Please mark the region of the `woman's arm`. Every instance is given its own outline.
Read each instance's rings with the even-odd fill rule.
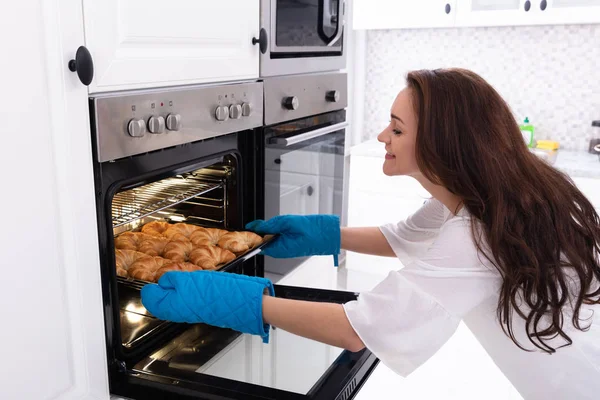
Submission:
[[[366,254],[381,256],[394,257],[396,256],[388,242],[378,227],[343,227],[341,230],[341,248],[349,251]]]
[[[362,350],[365,346],[350,324],[341,304],[312,302],[279,298],[264,295],[262,308],[264,322],[294,334],[354,352]]]

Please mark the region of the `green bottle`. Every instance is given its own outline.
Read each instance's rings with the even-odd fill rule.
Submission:
[[[528,147],[534,147],[534,127],[533,125],[529,123],[529,121],[528,117],[526,117],[523,124],[519,125],[519,127],[523,136],[525,142]]]

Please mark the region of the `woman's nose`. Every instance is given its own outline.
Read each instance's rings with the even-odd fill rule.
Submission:
[[[385,143],[387,142],[387,138],[386,131],[384,130],[378,134],[377,139],[380,142]]]

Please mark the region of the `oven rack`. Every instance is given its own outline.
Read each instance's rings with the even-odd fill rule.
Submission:
[[[192,174],[188,174],[165,179],[136,188],[117,193],[113,198],[112,207],[112,220],[114,228],[130,223],[193,198],[207,193],[216,189],[224,187],[224,182],[221,178],[210,181],[204,177],[200,177]]]

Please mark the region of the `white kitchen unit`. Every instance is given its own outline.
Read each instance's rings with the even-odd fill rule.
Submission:
[[[128,89],[238,80],[256,78],[259,72],[259,48],[251,42],[259,33],[259,1],[232,0],[225,3],[211,0],[179,0],[175,1],[155,0],[83,0],[83,13],[85,24],[85,45],[91,54],[94,65],[94,78],[89,87],[91,93]]]
[[[451,27],[455,25],[456,7],[456,0],[429,0],[409,1],[387,0],[354,0],[353,9],[353,29],[395,29],[429,27]]]
[[[526,0],[458,0],[458,10],[456,18],[456,26],[489,26],[512,25],[518,25],[526,23],[526,17],[530,17],[529,13],[535,12],[531,4],[529,6],[529,11],[525,11],[525,4]]]
[[[540,12],[540,22],[546,24],[565,24],[588,23],[600,23],[600,0],[547,0],[547,4],[546,9]],[[539,8],[542,4],[542,0],[536,1]]]
[[[2,351],[7,361],[0,368],[0,399],[106,399],[109,395],[93,178],[87,89],[66,66],[84,40],[81,0],[23,0],[9,3],[3,12],[8,16],[0,26],[0,47],[6,55],[1,63],[0,85],[3,93],[0,103],[0,117],[3,121],[4,142],[0,150],[0,166],[3,194],[0,205],[6,212],[3,217],[6,229],[2,231],[3,267],[3,288],[0,295],[0,314],[3,320],[2,341],[7,344]]]
[[[485,26],[550,25],[557,24],[575,24],[600,23],[600,0],[456,0],[452,1],[424,0],[417,2],[404,2],[393,0],[356,0],[354,17],[353,21],[355,29],[398,29]]]

